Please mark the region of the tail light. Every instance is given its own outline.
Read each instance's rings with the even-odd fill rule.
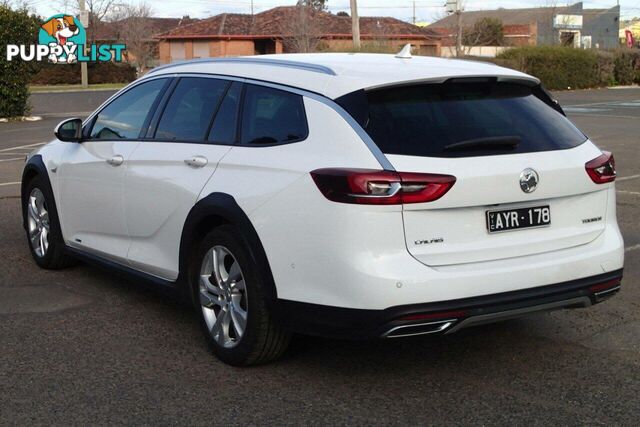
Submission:
[[[614,181],[616,177],[615,161],[612,153],[604,151],[602,155],[586,163],[585,167],[588,174],[594,183],[601,184]]]
[[[319,169],[311,172],[311,176],[319,189],[326,198],[335,202],[358,204],[391,205],[431,202],[440,198],[452,187],[456,180],[454,176],[437,174],[396,172],[362,169],[344,169],[333,168],[329,169]]]

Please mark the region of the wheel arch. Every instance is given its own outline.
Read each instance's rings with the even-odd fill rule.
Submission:
[[[27,161],[23,170],[21,182],[21,194],[23,225],[26,231],[27,225],[27,217],[26,212],[24,209],[25,203],[28,196],[27,191],[29,183],[36,177],[40,177],[44,181],[45,190],[51,195],[52,201],[52,206],[49,207],[50,211],[52,208],[56,216],[56,220],[58,220],[57,209],[55,198],[47,170],[41,155],[37,154],[30,157]]]
[[[208,195],[197,202],[189,212],[182,231],[179,252],[179,276],[177,281],[182,284],[185,291],[189,293],[191,301],[194,297],[189,286],[189,270],[192,253],[206,233],[220,225],[229,224],[238,228],[246,244],[250,249],[251,262],[258,268],[261,277],[265,278],[266,292],[268,296],[267,305],[277,299],[277,291],[266,253],[259,237],[249,218],[231,195],[224,193],[216,192]]]

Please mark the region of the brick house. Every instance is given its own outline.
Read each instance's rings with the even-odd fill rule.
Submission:
[[[620,13],[620,7],[616,6],[605,9],[584,9],[583,3],[579,2],[569,6],[487,10],[475,11],[467,11],[462,14],[462,26],[467,29],[482,18],[494,18],[502,21],[505,38],[505,44],[509,46],[536,45],[562,45],[576,47],[613,48],[618,46],[618,33]],[[455,44],[456,16],[450,15],[428,26],[444,36],[443,42],[445,46]]]
[[[297,34],[307,34],[316,41],[318,49],[335,50],[348,49],[352,48],[351,18],[347,16],[339,16],[324,12],[313,12],[293,6],[291,7],[277,7],[254,15],[225,13],[173,29],[158,36],[160,63],[166,63],[193,58],[216,57],[277,53],[298,52],[291,42]],[[431,55],[440,55],[440,36],[433,31],[415,26],[391,17],[361,17],[360,22],[362,44],[375,43],[399,50],[406,42],[416,46],[416,54]],[[307,17],[305,27],[301,28],[301,12],[314,14]]]
[[[127,43],[125,29],[130,25],[141,25],[147,34],[143,43],[147,43],[154,59],[150,65],[156,65],[159,61],[159,42],[157,35],[197,21],[186,16],[182,18],[157,18],[153,17],[143,18],[126,18],[121,20],[106,22],[101,22],[95,27],[93,36],[96,43],[102,44]],[[125,61],[136,65],[136,57],[131,51],[125,51],[123,57]]]

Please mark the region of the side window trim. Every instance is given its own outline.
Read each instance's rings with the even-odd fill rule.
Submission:
[[[100,139],[94,139],[90,137],[94,126],[100,113],[110,106],[115,101],[130,91],[146,83],[156,80],[166,80],[158,95],[152,104],[143,123],[141,130],[137,138],[122,139],[121,141],[136,141],[140,140],[145,132],[151,118],[155,112],[158,103],[163,97],[167,89],[168,85],[173,79],[171,76],[163,76],[153,79],[146,79],[137,84],[130,86],[124,91],[109,99],[108,103],[101,106],[101,108],[90,116],[89,122],[83,128],[83,135],[87,140],[98,141]]]
[[[236,130],[234,145],[237,146],[242,146],[241,140],[242,136],[242,128],[244,116],[245,102],[245,96],[247,88],[251,83],[243,83],[241,88],[241,92],[239,102],[239,107],[237,111]]]
[[[161,90],[159,96],[157,96],[152,105],[149,112],[146,117],[140,132],[138,136],[138,140],[143,139],[148,130],[150,124],[153,117],[155,117],[156,111],[161,103],[165,98],[165,96],[169,89],[174,83],[175,78],[170,78],[165,84]]]
[[[155,110],[154,114],[150,121],[148,128],[146,130],[145,135],[141,138],[144,140],[154,140],[158,124],[165,110],[169,100],[175,89],[182,77],[176,77],[172,79],[171,84],[166,89],[161,99],[159,104]]]
[[[217,116],[225,99],[231,88],[234,82],[232,81],[226,80],[227,85],[213,113],[208,125],[202,138],[202,143],[208,143],[214,145],[224,145],[222,144],[217,144],[213,141],[209,141],[208,138],[214,123],[215,119]],[[236,139],[237,137],[237,131],[236,133]]]

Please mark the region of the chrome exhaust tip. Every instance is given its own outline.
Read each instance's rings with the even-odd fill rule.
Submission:
[[[601,302],[609,298],[615,294],[622,288],[619,284],[618,286],[598,292],[594,292],[595,302],[597,303]]]
[[[446,319],[448,320],[443,320],[425,323],[410,324],[397,326],[393,327],[381,335],[384,338],[394,338],[405,337],[445,332],[449,328],[454,325],[457,319]]]

